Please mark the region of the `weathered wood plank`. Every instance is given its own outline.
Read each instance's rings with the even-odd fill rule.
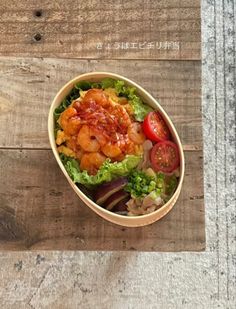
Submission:
[[[21,148],[21,147],[32,148],[49,148],[47,132],[47,116],[50,104],[56,93],[62,85],[72,78],[79,74],[91,71],[106,71],[115,72],[128,77],[139,83],[153,95],[157,99],[170,115],[179,133],[186,150],[202,149],[201,114],[201,92],[200,88],[201,78],[201,63],[197,61],[162,61],[102,60],[40,59],[7,58],[3,57],[0,62],[0,132],[5,132],[7,127],[9,133],[0,135],[0,147]]]
[[[150,226],[141,228],[123,228],[107,222],[99,217],[83,204],[73,191],[60,171],[50,150],[0,150],[0,168],[1,172],[0,183],[0,250],[34,250],[38,249],[63,250],[126,250],[159,251],[203,250],[205,245],[204,216],[203,194],[202,151],[186,152],[186,177],[180,198],[173,210],[162,220]]]
[[[200,59],[201,47],[200,1],[176,1],[147,1],[139,0],[129,1],[119,0],[115,1],[99,1],[95,0],[85,1],[53,1],[43,0],[39,3],[33,0],[15,1],[8,1],[0,0],[0,12],[1,16],[0,25],[0,55],[14,56],[57,57],[83,58],[130,59]],[[169,45],[159,43],[169,42]],[[100,42],[103,47],[98,48]]]
[[[43,6],[45,9],[58,11],[57,10],[63,11],[68,10],[75,10],[79,8],[81,10],[86,10],[87,12],[98,9],[100,7],[106,7],[107,4],[114,9],[121,7],[123,9],[129,9],[134,7],[133,3],[129,1],[123,1],[119,0],[115,2],[111,0],[101,0],[98,5],[97,0],[82,1],[74,0],[66,0],[68,1],[60,0],[51,1],[49,0],[44,0],[40,1],[40,6],[38,2],[37,8],[34,0],[25,0],[20,2],[20,4],[18,0],[13,0],[9,2],[5,1],[1,1],[1,9],[4,10],[20,11],[21,10],[27,11],[28,10],[39,9]],[[158,8],[175,8],[180,6],[180,0],[168,0],[150,1],[146,1],[142,2],[143,7],[146,6],[153,9]],[[181,0],[181,7],[186,8],[190,7],[193,8],[199,8],[200,4],[198,0],[197,1],[189,0]],[[136,9],[138,10],[139,8],[137,5]],[[138,3],[136,0],[136,6]]]

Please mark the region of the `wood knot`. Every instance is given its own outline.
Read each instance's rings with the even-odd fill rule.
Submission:
[[[41,17],[43,13],[41,9],[37,10],[34,11],[34,16],[37,17]]]
[[[35,34],[33,38],[35,42],[36,41],[38,42],[42,39],[42,35],[40,33],[36,33],[38,34]]]

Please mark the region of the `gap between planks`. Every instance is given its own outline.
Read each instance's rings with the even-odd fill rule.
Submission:
[[[113,58],[101,57],[74,57],[66,56],[68,57],[62,56],[53,57],[35,56],[25,56],[21,55],[19,56],[11,55],[5,56],[7,55],[1,55],[0,53],[0,59],[6,60],[11,59],[22,58],[26,60],[39,59],[43,61],[46,60],[66,60],[70,61],[71,60],[86,61],[90,62],[91,61],[140,61],[154,62],[152,61],[161,62],[177,62],[175,61],[182,62],[197,62],[201,63],[202,62],[201,57],[199,58],[183,58],[185,59],[173,58],[170,59],[166,58],[156,58],[158,59],[152,58],[145,58],[147,57],[141,58],[135,58],[111,57]]]

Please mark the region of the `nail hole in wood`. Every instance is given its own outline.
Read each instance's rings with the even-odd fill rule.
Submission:
[[[41,17],[42,15],[42,10],[36,10],[35,12],[34,10],[34,15],[37,17]]]
[[[39,41],[41,40],[42,36],[40,33],[38,33],[34,35],[34,40],[38,42]]]

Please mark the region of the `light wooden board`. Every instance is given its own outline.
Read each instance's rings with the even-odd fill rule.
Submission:
[[[0,139],[0,146],[7,147],[49,148],[47,132],[47,118],[49,107],[53,98],[62,85],[75,76],[90,71],[109,71],[118,73],[132,79],[141,85],[154,96],[165,109],[171,117],[179,133],[185,149],[202,149],[201,96],[200,86],[201,78],[200,62],[194,61],[159,61],[141,60],[137,61],[127,60],[71,60],[45,59],[1,58],[0,63],[0,132],[3,132],[8,126],[8,134],[1,134]],[[9,126],[9,123],[15,124]]]
[[[204,229],[198,229],[204,225],[202,163],[202,151],[186,152],[186,177],[181,195],[173,210],[164,218],[158,222],[147,227],[137,228],[124,228],[107,222],[98,216],[82,203],[66,181],[55,160],[50,150],[0,150],[0,167],[1,171],[0,186],[0,250],[35,250],[39,249],[68,250],[127,250],[158,251],[203,250],[205,237]]]
[[[122,0],[110,1],[103,0],[77,1],[73,0],[63,1],[53,1],[43,0],[39,2],[34,0],[14,1],[0,0],[0,55],[15,56],[89,58],[146,59],[200,59],[201,50],[200,13],[200,0],[177,0],[145,1],[141,0],[127,1]]]

